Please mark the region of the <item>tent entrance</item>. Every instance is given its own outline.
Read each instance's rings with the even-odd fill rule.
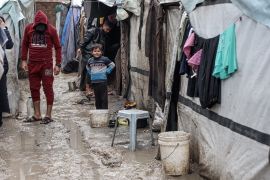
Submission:
[[[110,7],[104,4],[97,1],[93,1],[93,0],[89,1],[85,0],[84,3],[85,14],[87,19],[87,29],[94,27],[102,27],[102,24],[106,21],[108,21],[114,24],[113,28],[110,32],[106,34],[105,43],[104,55],[114,62],[117,66],[116,57],[118,50],[120,47],[120,38],[121,36],[120,23],[115,20],[116,12],[116,7]],[[108,83],[111,89],[117,86],[116,77],[116,70],[114,70],[112,74],[108,76]]]

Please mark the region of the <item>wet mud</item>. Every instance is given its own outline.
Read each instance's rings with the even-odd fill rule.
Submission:
[[[89,124],[89,110],[94,108],[94,99],[87,100],[80,91],[76,91],[72,92],[68,91],[68,82],[76,80],[75,74],[70,75],[62,75],[56,78],[55,85],[55,102],[53,115],[54,121],[47,125],[42,125],[38,122],[32,123],[23,123],[22,121],[27,115],[26,101],[29,96],[29,92],[26,79],[21,81],[21,87],[20,112],[17,118],[4,119],[4,125],[0,130],[0,179],[17,180],[56,179],[101,179],[107,180],[142,179],[157,180],[170,179],[195,180],[200,179],[198,175],[194,174],[185,176],[177,177],[166,176],[163,172],[161,162],[154,159],[157,151],[157,146],[151,146],[151,141],[149,129],[138,129],[137,138],[137,147],[135,152],[128,151],[129,139],[129,130],[127,126],[120,126],[117,131],[115,140],[114,147],[110,147],[113,134],[113,128],[91,128]],[[110,118],[114,118],[115,114],[118,110],[123,108],[124,101],[120,96],[109,96],[109,102]],[[43,94],[42,109],[44,116],[45,108],[45,102]],[[155,140],[155,144],[157,144],[157,134],[154,134]]]

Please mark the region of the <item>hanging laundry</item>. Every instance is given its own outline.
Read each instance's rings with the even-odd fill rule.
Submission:
[[[189,74],[190,70],[187,62],[187,59],[184,53],[183,54],[183,50],[180,54],[179,61],[180,59],[180,67],[179,74],[182,75]],[[186,26],[185,27],[185,31],[184,29],[182,43],[180,47],[181,48],[183,48],[184,44],[186,41],[188,37],[190,29],[191,29],[191,25],[190,22],[187,22]]]
[[[188,61],[188,65],[191,66],[192,70],[196,72],[194,73],[196,73],[200,64],[201,60],[202,53],[202,49],[201,49],[195,53]]]
[[[149,96],[153,97],[154,100],[163,108],[165,103],[166,95],[165,82],[166,68],[165,53],[163,53],[166,48],[163,35],[164,31],[163,25],[164,21],[164,11],[158,0],[151,1],[149,12],[146,23],[145,42],[145,53],[146,57],[149,57],[150,72],[149,77]]]
[[[181,66],[180,71],[181,75],[187,74],[188,80],[187,92],[187,96],[192,97],[199,97],[202,108],[211,108],[215,104],[221,102],[221,80],[211,75],[214,69],[216,54],[219,41],[219,36],[209,39],[205,39],[200,37],[196,34],[194,32],[190,33],[190,31],[187,27],[185,34],[187,39],[184,44],[182,56],[181,61]],[[186,67],[188,63],[188,69]]]
[[[183,48],[183,51],[188,59],[192,56],[191,51],[191,49],[194,45],[195,38],[195,34],[196,33],[192,32],[186,41]]]
[[[194,45],[192,47],[191,45],[190,54],[188,56],[192,58],[193,57],[192,61],[197,62],[199,62],[195,69],[193,65],[189,63],[189,60],[191,59],[187,59],[188,69],[189,67],[188,76],[188,82],[187,95],[191,97],[199,97],[198,85],[197,80],[198,69],[201,59],[201,54],[202,50],[205,40],[194,33],[194,40],[193,42],[193,38],[191,33],[189,37],[192,38],[192,43],[190,43],[189,40],[185,41],[189,43]],[[187,52],[190,50],[186,51]]]
[[[205,38],[202,52],[202,56],[197,78],[198,83],[197,88],[198,86],[199,97],[202,108],[210,108],[217,103],[221,104],[221,81],[219,78],[215,78],[212,74],[214,67],[215,59],[219,40],[219,36],[210,39],[206,39]]]
[[[188,64],[188,65],[192,67],[192,69],[194,72],[194,76],[196,76],[197,71],[200,64],[202,52],[202,49],[200,49],[193,54],[191,54],[192,47],[195,45],[195,33],[193,32],[192,31],[185,43],[184,46],[183,50],[187,58]]]
[[[237,72],[237,62],[236,43],[235,26],[233,23],[222,35],[221,33],[218,45],[217,53],[215,61],[215,67],[213,72],[213,76],[217,77],[215,78],[225,79],[229,78],[236,70]]]

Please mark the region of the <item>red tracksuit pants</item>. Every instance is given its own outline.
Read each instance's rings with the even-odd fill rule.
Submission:
[[[36,62],[34,63],[30,62],[28,65],[29,79],[31,95],[33,100],[33,102],[40,101],[40,95],[41,81],[43,87],[44,93],[46,97],[47,103],[47,105],[53,105],[54,98],[53,85],[54,76],[53,75],[53,64],[51,63]]]

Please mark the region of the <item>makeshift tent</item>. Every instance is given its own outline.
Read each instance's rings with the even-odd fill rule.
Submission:
[[[191,98],[186,95],[187,85],[187,79],[182,75],[180,94],[178,106],[178,129],[192,133],[192,145],[193,157],[199,164],[200,174],[211,179],[260,179],[269,175],[269,161],[268,157],[270,141],[270,128],[268,118],[270,114],[269,108],[270,104],[268,100],[269,93],[268,89],[270,83],[267,70],[270,54],[268,47],[268,41],[266,37],[270,37],[270,30],[266,21],[262,21],[262,19],[267,20],[269,15],[263,14],[264,10],[259,14],[255,15],[249,12],[256,11],[262,7],[266,10],[269,6],[268,2],[257,4],[250,1],[246,2],[239,2],[233,1],[230,3],[219,1],[218,3],[198,4],[196,8],[186,8],[191,10],[189,14],[190,21],[195,32],[200,36],[207,39],[212,38],[224,32],[230,25],[235,24],[236,30],[236,50],[239,69],[233,76],[226,80],[222,81],[221,104],[208,109],[201,108],[198,98]],[[189,7],[189,4],[182,0],[184,7]],[[250,7],[248,13],[246,7]],[[196,1],[188,1],[195,3]],[[249,17],[245,16],[246,13]],[[265,23],[265,25],[259,23]]]
[[[164,14],[163,30],[166,44],[166,48],[162,52],[167,55],[165,59],[166,65],[165,81],[166,89],[166,99],[163,111],[170,127],[192,133],[191,147],[193,160],[199,164],[199,171],[202,176],[212,179],[251,179],[266,178],[270,173],[268,156],[270,141],[270,131],[268,119],[269,113],[268,92],[269,81],[267,67],[267,63],[270,56],[266,37],[270,36],[270,31],[267,21],[269,3],[265,1],[261,3],[223,0],[207,1],[200,0],[188,1],[182,0],[183,5],[188,13],[189,20],[196,34],[202,38],[207,39],[214,38],[222,33],[230,26],[235,24],[237,58],[238,62],[238,69],[230,78],[221,81],[221,104],[217,104],[210,108],[203,109],[198,98],[191,98],[186,95],[188,80],[184,75],[179,80],[179,91],[175,90],[175,77],[179,77],[178,61],[182,53],[180,47],[182,42],[184,17],[181,6],[176,10],[171,6],[179,1],[162,1]],[[144,12],[139,16],[132,15],[129,20],[130,24],[129,55],[130,91],[129,98],[136,101],[140,107],[147,108],[152,106],[152,98],[148,96],[150,71],[149,59],[143,51],[147,26],[145,22],[152,1],[143,1]],[[177,122],[171,123],[176,119],[171,117],[175,110],[177,110]],[[259,9],[264,9],[259,13],[255,13]],[[152,51],[156,47],[150,46]],[[171,102],[175,103],[176,98],[177,107]],[[180,95],[171,96],[176,93]],[[139,45],[141,41],[141,49]]]
[[[9,62],[9,71],[7,77],[8,91],[8,95],[11,112],[14,115],[18,113],[18,108],[20,95],[18,81],[18,73],[17,69],[19,60],[20,46],[24,27],[27,22],[32,21],[34,14],[34,5],[33,1],[29,0],[14,0],[12,1],[6,0],[0,2],[0,12],[4,17],[6,21],[7,26],[9,29],[12,38],[14,42],[14,47],[10,50],[6,50],[7,58]],[[27,21],[26,22],[25,17],[28,17]]]

